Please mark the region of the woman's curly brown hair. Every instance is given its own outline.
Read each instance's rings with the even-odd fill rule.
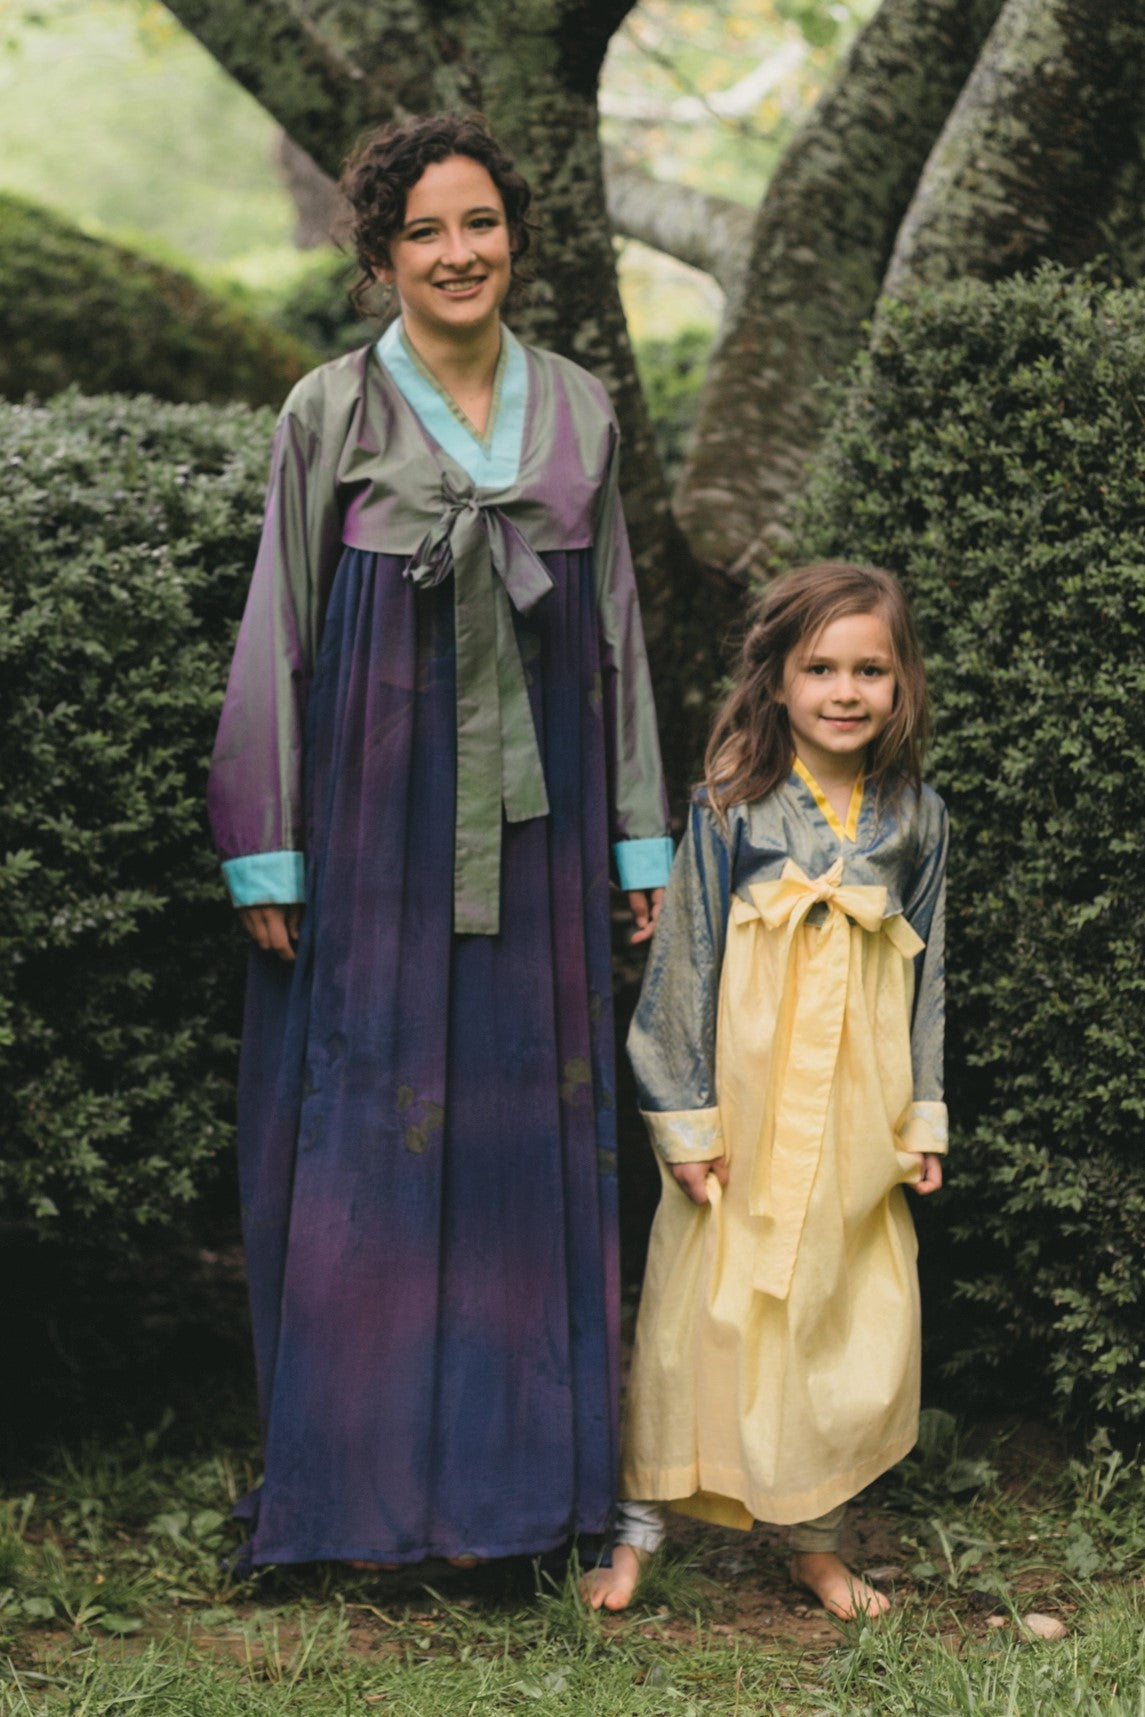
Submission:
[[[349,237],[354,246],[360,273],[349,294],[356,308],[363,309],[363,295],[376,286],[375,269],[388,264],[390,243],[403,227],[408,196],[428,166],[458,155],[468,157],[485,168],[501,196],[508,225],[515,283],[525,280],[519,266],[530,246],[530,188],[480,114],[436,113],[381,127],[364,135],[346,160],[339,185],[351,208]]]

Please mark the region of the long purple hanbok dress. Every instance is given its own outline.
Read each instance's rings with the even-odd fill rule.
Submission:
[[[658,886],[672,857],[647,670],[616,479],[616,426],[600,385],[575,366],[504,336],[489,430],[480,440],[423,369],[395,323],[378,344],[317,369],[290,394],[278,426],[264,529],[217,740],[209,794],[212,822],[234,904],[306,901],[296,964],[252,954],[239,1089],[239,1163],[265,1454],[250,1551],[255,1563],[537,1553],[607,1525],[614,1497],[617,1448],[617,1268],[614,1091],[609,938],[609,845],[623,887]]]

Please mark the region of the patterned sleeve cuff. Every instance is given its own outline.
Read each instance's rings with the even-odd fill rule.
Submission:
[[[659,1112],[641,1111],[653,1144],[665,1161],[670,1164],[708,1161],[725,1156],[719,1107],[691,1111]]]
[[[944,1102],[928,1101],[916,1101],[911,1104],[900,1118],[895,1130],[897,1149],[920,1154],[946,1154],[948,1147],[948,1126],[947,1107]]]
[[[646,890],[665,886],[672,868],[674,848],[671,836],[664,836],[620,841],[613,844],[612,850],[620,888],[626,891]]]
[[[235,908],[269,904],[288,905],[305,903],[306,888],[304,854],[293,851],[278,851],[249,855],[223,862],[222,871]]]

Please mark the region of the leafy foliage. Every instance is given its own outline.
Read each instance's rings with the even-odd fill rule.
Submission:
[[[813,475],[799,525],[802,555],[849,555],[900,569],[914,601],[932,674],[937,733],[930,774],[952,810],[949,1093],[955,1141],[949,1199],[956,1301],[932,1312],[930,1325],[949,1369],[994,1381],[1012,1401],[1049,1386],[1069,1409],[1145,1421],[1141,1236],[1145,1228],[1145,855],[1145,739],[1139,717],[1145,695],[1145,475],[1141,431],[1145,386],[1145,291],[1111,290],[1047,267],[1031,280],[961,286],[887,309],[855,371]]]
[[[675,484],[682,468],[689,434],[695,414],[711,342],[711,335],[705,329],[687,328],[671,339],[650,339],[640,342],[635,349],[636,360],[668,483]]]
[[[361,317],[349,300],[348,291],[358,274],[352,256],[335,251],[323,251],[271,304],[269,312],[272,320],[289,335],[306,344],[324,358],[333,357],[365,344],[375,336],[381,324]],[[384,316],[386,308],[385,294],[378,293],[378,316]]]
[[[5,471],[5,505],[0,515],[0,949],[0,1089],[3,1093],[4,1149],[0,1156],[0,1209],[52,1233],[96,1233],[104,1245],[174,1215],[229,1133],[239,972],[203,814],[205,768],[259,523],[271,424],[269,415],[117,398],[85,399],[73,393],[42,407],[0,405],[0,461]]]
[[[45,209],[0,193],[0,394],[10,398],[51,395],[74,383],[90,394],[103,391],[147,392],[169,400],[279,404],[294,383],[315,360],[309,348],[193,282],[190,277],[133,252],[89,237]]]

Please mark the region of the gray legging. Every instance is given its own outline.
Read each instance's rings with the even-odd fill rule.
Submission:
[[[664,1506],[658,1503],[623,1500],[619,1502],[616,1541],[650,1553],[658,1549],[664,1538]],[[843,1503],[818,1518],[800,1523],[791,1528],[791,1544],[796,1553],[838,1552],[847,1505]]]

